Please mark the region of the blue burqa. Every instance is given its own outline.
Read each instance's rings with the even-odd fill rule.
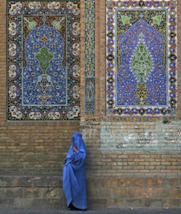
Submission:
[[[70,147],[64,163],[63,176],[63,188],[67,201],[67,207],[69,207],[71,203],[75,208],[82,209],[87,209],[86,187],[85,172],[86,149],[84,142],[82,138],[82,134],[78,132],[77,132],[73,134],[72,139],[71,145]],[[73,151],[74,146],[77,148],[78,152]]]

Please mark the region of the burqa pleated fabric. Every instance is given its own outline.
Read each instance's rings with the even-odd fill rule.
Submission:
[[[86,148],[84,142],[82,138],[82,134],[78,132],[77,132],[73,134],[72,139],[71,145],[70,147],[64,163],[63,176],[63,188],[67,201],[67,207],[69,207],[71,203],[75,208],[82,209],[87,209],[86,187],[85,170],[86,152]],[[78,152],[73,151],[74,146],[77,148]]]

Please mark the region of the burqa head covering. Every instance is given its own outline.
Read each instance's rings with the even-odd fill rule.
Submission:
[[[82,138],[82,134],[79,132],[75,132],[72,136],[72,138],[71,145],[67,154],[67,157],[65,158],[70,158],[73,154],[74,153],[73,148],[74,147],[76,147],[78,151],[83,152],[84,152],[86,156],[86,150],[85,144]]]
[[[84,142],[82,138],[82,134],[79,132],[75,132],[72,136],[72,141],[73,145],[77,148],[78,151],[82,151],[85,152],[86,150],[86,148]]]

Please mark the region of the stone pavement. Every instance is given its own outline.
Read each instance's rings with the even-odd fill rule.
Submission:
[[[128,208],[130,209],[116,209],[98,210],[78,211],[67,210],[41,211],[4,211],[0,211],[0,214],[83,214],[81,213],[90,214],[181,214],[181,209],[132,209]]]

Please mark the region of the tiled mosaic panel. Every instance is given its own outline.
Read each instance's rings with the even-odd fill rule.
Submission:
[[[107,89],[107,111],[108,115],[121,116],[131,115],[136,116],[143,115],[147,116],[174,115],[176,111],[177,102],[176,98],[177,76],[177,28],[176,24],[177,20],[176,13],[177,8],[176,1],[172,0],[162,1],[125,1],[107,0],[106,5],[106,67]]]
[[[8,18],[7,19],[8,30],[7,34],[8,46],[7,48],[8,60],[8,120],[79,120],[80,104],[79,90],[80,86],[80,0],[68,1],[64,0],[62,1],[9,1],[7,7]]]
[[[85,81],[85,113],[87,114],[91,114],[95,113],[95,78],[86,78]]]
[[[85,0],[85,113],[88,114],[94,114],[95,112],[95,0]]]

